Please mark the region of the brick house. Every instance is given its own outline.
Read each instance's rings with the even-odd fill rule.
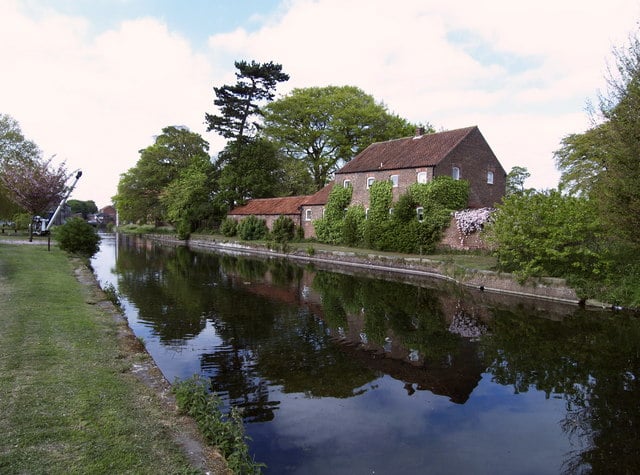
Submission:
[[[468,208],[491,207],[500,202],[505,193],[506,172],[476,126],[438,133],[426,134],[419,129],[415,136],[372,144],[335,173],[334,181],[313,195],[304,197],[280,198],[253,200],[243,207],[232,210],[230,216],[236,218],[253,213],[264,220],[273,215],[271,222],[281,214],[290,216],[298,226],[303,226],[305,237],[315,237],[314,221],[322,217],[332,186],[353,186],[352,203],[369,207],[369,189],[372,183],[379,180],[390,180],[393,184],[393,199],[397,200],[414,183],[426,183],[438,176],[450,176],[456,179],[463,179],[469,181],[469,193]],[[296,215],[294,206],[298,207]]]

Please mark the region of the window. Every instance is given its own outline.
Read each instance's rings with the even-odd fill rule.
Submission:
[[[350,186],[351,186],[351,181],[347,179],[346,178],[343,182],[343,187],[346,188]]]
[[[390,208],[389,209],[389,215],[393,215],[394,211],[394,208],[392,207]]]
[[[367,189],[369,189],[373,184],[375,180],[375,178],[373,177],[368,177],[367,180]]]
[[[392,187],[396,188],[397,187],[399,186],[399,176],[397,175],[391,175],[390,178],[391,184],[392,182]]]
[[[365,211],[365,220],[368,219],[369,209],[370,208],[366,208]]]
[[[422,207],[417,207],[416,210],[418,221],[422,222],[424,219],[424,208]]]
[[[312,210],[310,209],[306,209],[305,212],[305,220],[307,221],[311,221],[312,219]]]
[[[454,180],[459,180],[460,178],[460,170],[458,167],[454,166],[453,168],[452,166],[452,176]]]
[[[492,171],[488,171],[487,174],[487,183],[489,184],[493,184],[494,182],[494,175]]]
[[[417,182],[420,183],[427,183],[427,172],[419,172],[417,175]]]

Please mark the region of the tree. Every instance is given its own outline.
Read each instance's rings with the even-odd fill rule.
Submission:
[[[274,96],[274,90],[278,83],[289,80],[288,74],[282,72],[282,65],[271,62],[261,64],[256,62],[236,61],[235,66],[238,70],[236,74],[237,81],[235,85],[224,85],[220,87],[214,87],[214,91],[217,97],[214,101],[214,105],[220,108],[220,115],[206,113],[205,118],[208,125],[207,131],[214,131],[226,138],[242,142],[244,138],[257,131],[259,127],[258,122],[250,122],[251,117],[263,115],[259,106],[260,101],[271,101]]]
[[[39,149],[35,143],[25,138],[17,121],[10,116],[5,114],[0,114],[0,174],[2,174],[6,166],[13,166],[20,164],[32,163],[40,159],[41,153]],[[7,219],[20,212],[22,207],[10,198],[9,189],[8,191],[0,179],[0,216]]]
[[[511,170],[507,175],[506,180],[506,196],[518,193],[522,193],[525,191],[524,184],[526,180],[531,176],[526,167],[514,166]]]
[[[504,200],[492,217],[491,223],[487,227],[487,239],[496,246],[495,253],[500,269],[515,273],[522,277],[539,276],[591,278],[604,271],[606,263],[602,260],[602,229],[594,214],[594,203],[584,198],[563,195],[556,190],[542,192],[528,191],[511,195]]]
[[[616,71],[610,73],[608,79],[609,89],[608,96],[601,97],[600,108],[603,117],[608,121],[606,138],[609,139],[603,170],[599,175],[597,191],[597,201],[599,205],[601,219],[616,236],[635,245],[640,245],[640,189],[638,185],[640,181],[640,82],[640,39],[637,34],[630,38],[628,47],[615,49]]]
[[[84,219],[86,219],[88,214],[92,214],[97,213],[98,209],[96,203],[92,200],[84,201],[73,199],[67,201],[68,206],[70,207],[73,214],[81,214]]]
[[[53,158],[45,160],[39,160],[20,162],[10,162],[5,164],[0,174],[0,181],[8,193],[9,198],[32,215],[44,214],[60,202],[66,191],[66,186],[69,176],[64,162],[56,167],[52,164]]]
[[[287,155],[304,163],[313,181],[316,190],[321,189],[341,163],[347,162],[371,143],[413,134],[415,127],[399,117],[388,112],[384,104],[375,102],[374,98],[356,87],[350,86],[329,86],[295,89],[288,95],[267,105],[264,109],[265,115],[265,134],[276,142]]]
[[[154,144],[140,151],[140,157],[135,166],[122,175],[118,184],[118,193],[113,199],[122,221],[137,221],[159,223],[166,220],[166,206],[161,199],[168,186],[195,162],[204,160],[210,162],[208,153],[209,145],[200,135],[182,127],[170,126],[164,128],[161,135],[157,136]]]
[[[220,219],[223,213],[216,210],[212,192],[215,188],[216,171],[208,158],[202,157],[195,157],[189,167],[181,171],[179,176],[167,185],[161,197],[161,202],[166,208],[166,217],[169,222],[175,225],[180,237],[188,238],[190,233],[203,226],[209,220]]]

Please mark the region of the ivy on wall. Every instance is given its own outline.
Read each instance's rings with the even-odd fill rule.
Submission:
[[[469,191],[468,182],[447,177],[438,177],[429,183],[412,185],[405,194],[401,195],[396,203],[393,203],[392,184],[388,181],[374,182],[370,188],[370,207],[367,213],[361,205],[350,206],[352,188],[334,187],[329,197],[324,218],[315,222],[316,234],[320,242],[337,245],[341,244],[378,250],[411,253],[428,253],[433,251],[440,240],[443,231],[450,222],[452,211],[466,207]],[[417,213],[417,208],[421,208],[421,214]]]

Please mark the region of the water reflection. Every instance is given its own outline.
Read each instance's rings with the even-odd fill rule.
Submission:
[[[588,312],[577,308],[480,293],[468,293],[439,281],[416,285],[330,272],[320,268],[294,266],[282,260],[260,260],[244,256],[195,252],[183,247],[162,246],[141,239],[120,237],[119,246],[107,239],[93,264],[100,279],[117,283],[134,330],[145,337],[146,345],[169,380],[188,377],[195,371],[207,376],[228,403],[243,407],[256,458],[269,464],[269,473],[389,473],[581,473],[585,472],[632,473],[638,461],[640,325],[633,315]]]

